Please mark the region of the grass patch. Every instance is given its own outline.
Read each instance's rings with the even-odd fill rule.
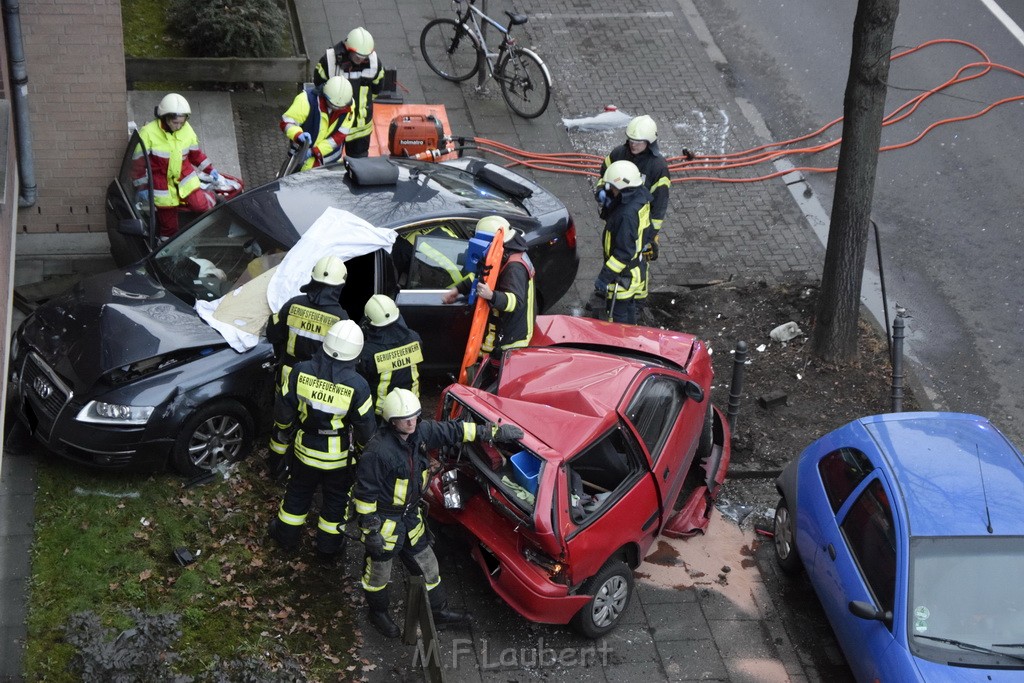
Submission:
[[[121,4],[125,55],[135,57],[190,57],[182,41],[174,37],[168,27],[167,18],[167,0],[122,0]]]
[[[102,650],[98,645],[84,652],[65,641],[65,630],[73,613],[95,612],[103,629],[115,634],[131,628],[131,635],[148,633],[138,622],[138,616],[175,615],[179,634],[158,657],[168,655],[175,673],[187,680],[225,680],[226,672],[255,671],[261,677],[244,679],[264,682],[300,672],[308,681],[333,680],[355,662],[356,638],[350,613],[358,587],[358,567],[325,568],[310,563],[310,542],[304,552],[289,558],[265,541],[265,530],[283,492],[263,476],[261,453],[233,467],[228,478],[187,490],[177,476],[131,477],[86,471],[55,459],[43,459],[39,465],[25,663],[27,680],[77,681],[82,675],[70,668]],[[195,563],[182,567],[173,558],[173,549],[181,545],[197,555]]]

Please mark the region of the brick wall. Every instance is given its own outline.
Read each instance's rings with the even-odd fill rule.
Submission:
[[[105,231],[104,206],[105,188],[116,172],[126,140],[126,93],[120,0],[33,0],[19,4],[28,76],[29,99],[37,191],[36,206],[18,211],[18,231],[24,233],[76,233]]]

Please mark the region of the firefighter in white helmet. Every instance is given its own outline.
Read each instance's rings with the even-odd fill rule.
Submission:
[[[650,211],[651,228],[647,242],[644,246],[643,255],[645,261],[654,261],[658,259],[660,234],[669,203],[669,196],[671,185],[668,163],[658,146],[657,135],[657,123],[648,115],[640,115],[632,119],[626,127],[626,141],[612,150],[604,160],[601,170],[602,175],[613,162],[627,159],[635,164],[642,175],[644,184],[652,196]],[[645,265],[644,285],[634,298],[639,311],[646,303],[650,279],[650,267]],[[598,188],[598,196],[603,189],[603,185]],[[688,151],[684,149],[684,155],[689,155]]]
[[[300,294],[286,302],[276,313],[271,314],[266,329],[266,337],[273,347],[279,370],[278,390],[282,392],[287,385],[290,372],[296,363],[310,359],[321,347],[328,332],[334,324],[349,317],[341,302],[341,295],[347,279],[347,268],[340,256],[328,255],[320,258],[312,268],[310,281],[300,288]],[[289,467],[288,442],[278,440],[279,435],[275,430],[269,445],[268,465],[271,478],[281,480]]]
[[[430,476],[430,464],[425,450],[478,440],[511,442],[523,438],[523,431],[515,425],[484,422],[419,420],[421,409],[419,398],[406,389],[395,389],[387,395],[382,406],[383,424],[360,456],[353,498],[366,553],[362,581],[371,624],[387,637],[398,637],[399,628],[390,614],[388,588],[394,556],[400,556],[407,564],[414,563],[423,572],[435,624],[444,624],[467,619],[467,613],[449,608],[420,502]]]
[[[357,27],[349,32],[344,40],[329,48],[314,67],[313,82],[316,87],[322,87],[331,77],[338,76],[346,78],[352,86],[354,119],[346,143],[346,155],[357,158],[367,156],[373,129],[373,102],[381,91],[385,74],[384,68],[376,50],[373,36],[364,27]]]
[[[406,389],[419,397],[419,366],[423,359],[420,334],[408,327],[397,306],[391,298],[383,294],[375,294],[365,303],[363,331],[365,340],[358,367],[359,372],[368,380],[374,400],[376,416],[380,416],[384,399],[395,388]]]
[[[300,171],[340,161],[345,148],[347,138],[352,128],[355,114],[352,108],[353,92],[350,82],[340,75],[328,79],[321,89],[311,88],[302,91],[296,96],[288,109],[281,117],[280,126],[285,135],[292,144],[294,153],[305,144],[308,149]]]
[[[594,284],[596,297],[605,301],[606,314],[615,322],[636,324],[635,296],[643,289],[646,264],[642,256],[643,249],[649,240],[651,195],[644,185],[642,175],[635,164],[627,160],[620,160],[609,165],[602,178],[603,190],[609,198],[604,215],[603,252],[605,260]]]
[[[217,201],[213,192],[200,188],[200,173],[208,174],[216,183],[221,177],[199,145],[198,137],[188,120],[192,112],[188,101],[178,93],[168,93],[154,109],[155,119],[141,128],[139,134],[147,153],[152,174],[152,187],[148,183],[142,146],[137,148],[134,155],[136,200],[147,206],[152,200],[161,237],[168,238],[177,233],[179,226],[179,210],[200,213],[213,209]]]
[[[276,517],[270,523],[269,534],[281,547],[291,551],[299,546],[303,530],[316,488],[321,488],[322,499],[317,526],[316,551],[319,558],[329,564],[340,557],[344,548],[344,538],[338,526],[344,523],[349,493],[355,473],[353,448],[368,442],[376,427],[368,383],[355,369],[363,345],[363,333],[354,321],[344,320],[336,323],[328,330],[320,350],[310,359],[296,364],[277,397],[274,410],[276,439],[294,448],[285,494]]]

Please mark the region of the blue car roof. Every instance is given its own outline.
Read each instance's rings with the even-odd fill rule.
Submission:
[[[988,524],[991,519],[992,533],[998,535],[1024,535],[1024,457],[988,419],[980,416],[956,413],[896,413],[863,418],[859,420],[887,461],[905,501],[911,535],[989,535]]]

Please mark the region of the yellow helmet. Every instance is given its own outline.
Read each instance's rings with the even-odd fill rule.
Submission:
[[[345,78],[341,76],[334,76],[327,80],[323,87],[322,93],[332,107],[338,108],[342,108],[350,105],[353,99],[353,91],[350,82]]]
[[[507,243],[515,236],[516,232],[511,226],[508,220],[501,216],[495,215],[480,218],[475,227],[475,234],[481,236],[489,236],[493,237],[497,232],[499,228],[504,230],[503,235],[503,243]]]
[[[638,168],[633,162],[626,160],[618,160],[609,165],[602,178],[602,182],[620,190],[630,187],[637,187],[641,185],[643,181],[642,176]]]
[[[387,421],[394,419],[405,419],[421,415],[421,405],[419,400],[413,392],[403,388],[396,388],[386,395],[381,407],[382,411],[382,417]]]
[[[311,276],[314,281],[333,286],[345,283],[347,278],[347,268],[343,260],[336,256],[332,255],[328,255],[319,259],[314,266]]]
[[[370,55],[374,50],[374,40],[371,34],[364,27],[358,27],[351,30],[344,41],[346,49],[363,57]]]
[[[371,325],[378,327],[382,327],[390,324],[396,321],[399,316],[399,309],[393,300],[388,296],[381,294],[377,294],[370,297],[364,308],[364,314],[369,320]]]
[[[648,115],[642,115],[633,118],[626,127],[626,135],[628,139],[643,141],[652,144],[657,140],[657,126],[654,120]]]
[[[364,336],[359,326],[351,320],[342,320],[332,325],[324,339],[323,348],[327,355],[336,359],[348,361],[359,357],[364,344]]]

